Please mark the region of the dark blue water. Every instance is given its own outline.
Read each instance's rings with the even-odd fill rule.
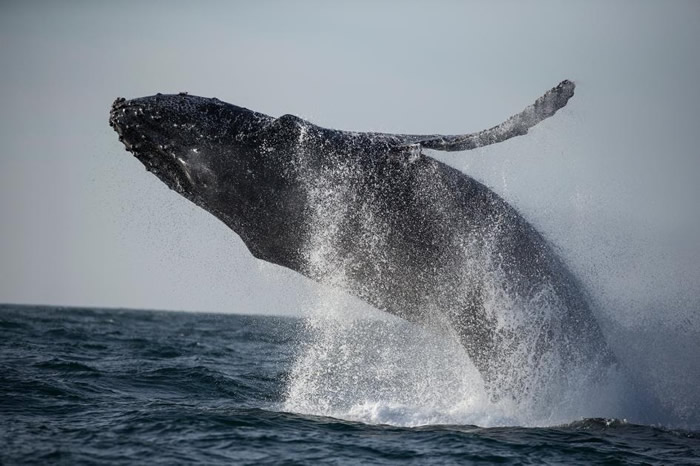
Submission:
[[[634,424],[612,419],[585,419],[554,427],[481,427],[470,425],[431,425],[415,427],[399,427],[284,412],[293,364],[308,331],[301,319],[272,317],[38,307],[2,305],[0,309],[0,464],[316,464],[373,464],[396,463],[431,464],[481,463],[534,464],[700,464],[700,436],[698,432]]]

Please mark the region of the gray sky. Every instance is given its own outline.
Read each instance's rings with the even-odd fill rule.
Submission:
[[[220,99],[273,115],[294,113],[321,125],[346,129],[410,133],[452,133],[477,131],[501,122],[566,77],[577,81],[577,93],[567,108],[523,137],[476,151],[433,155],[482,181],[511,202],[551,240],[611,316],[623,323],[672,315],[673,325],[696,325],[700,303],[700,155],[696,147],[700,104],[700,2],[519,2],[268,2],[49,2],[7,1],[0,3],[0,217],[0,302],[244,312],[295,312],[317,286],[292,273],[254,261],[237,236],[218,221],[169,190],[123,149],[106,121],[113,98],[183,91]]]

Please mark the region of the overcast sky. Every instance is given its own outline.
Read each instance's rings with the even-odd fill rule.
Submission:
[[[700,299],[700,182],[700,157],[697,146],[700,100],[700,2],[522,2],[518,1],[448,2],[269,2],[69,2],[0,2],[0,262],[0,302],[260,313],[295,313],[317,286],[294,274],[254,260],[237,236],[213,217],[172,192],[124,150],[106,121],[113,99],[182,91],[210,96],[276,116],[291,112],[321,125],[345,129],[409,133],[455,133],[477,131],[501,122],[565,78],[576,80],[577,91],[567,108],[523,137],[476,151],[433,155],[486,183],[513,204],[551,240],[600,303],[624,321],[671,312],[677,325],[696,325]]]

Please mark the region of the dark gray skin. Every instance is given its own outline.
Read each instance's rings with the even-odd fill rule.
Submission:
[[[482,183],[422,153],[422,149],[456,151],[485,146],[527,133],[530,128],[556,112],[573,96],[574,84],[565,80],[516,116],[491,129],[472,134],[452,136],[355,133],[323,128],[291,115],[274,118],[214,99],[185,95],[159,95],[130,100],[116,99],[109,120],[128,150],[168,186],[221,220],[240,236],[255,257],[288,268],[320,282],[339,287],[382,310],[416,323],[432,325],[458,337],[495,398],[537,388],[583,367],[592,374],[614,361],[580,285],[540,234],[507,203]]]

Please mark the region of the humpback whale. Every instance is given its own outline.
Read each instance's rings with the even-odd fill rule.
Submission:
[[[170,188],[220,219],[241,238],[254,257],[294,270],[318,282],[343,289],[379,309],[418,324],[431,325],[459,339],[494,397],[535,390],[553,380],[566,381],[567,374],[584,368],[592,373],[614,363],[585,291],[543,236],[510,205],[485,185],[426,154],[424,150],[463,151],[486,146],[527,134],[532,127],[557,113],[574,94],[574,83],[565,79],[521,112],[492,128],[464,135],[412,135],[343,131],[322,127],[292,115],[273,117],[218,100],[184,93],[115,100],[108,120],[127,150]]]

